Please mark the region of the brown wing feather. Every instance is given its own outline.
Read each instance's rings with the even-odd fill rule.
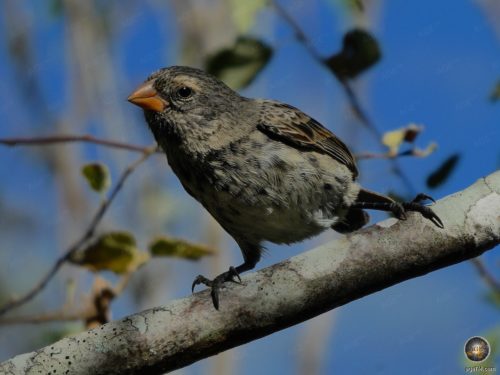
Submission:
[[[347,166],[353,174],[353,178],[358,177],[358,172],[354,157],[345,144],[331,132],[315,120],[294,107],[286,104],[270,101],[262,101],[262,109],[259,123],[256,127],[271,138],[278,140],[293,147],[311,150],[329,155],[336,160]]]

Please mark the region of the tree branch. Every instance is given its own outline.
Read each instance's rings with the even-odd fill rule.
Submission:
[[[214,309],[207,290],[159,307],[148,310],[59,341],[38,351],[18,356],[0,364],[0,373],[13,374],[36,374],[49,372],[80,374],[159,374],[186,366],[196,361],[302,322],[322,313],[403,281],[477,256],[500,243],[500,171],[476,182],[469,188],[438,201],[434,208],[445,224],[445,229],[440,229],[417,214],[410,214],[407,221],[388,220],[346,236],[267,268],[244,276],[242,285],[230,283],[222,290],[220,312]]]
[[[471,260],[473,264],[476,268],[479,274],[483,279],[488,286],[496,293],[500,293],[500,281],[497,280],[494,275],[490,273],[486,266],[480,258],[476,258]]]
[[[87,143],[91,143],[108,147],[127,150],[129,151],[145,153],[149,153],[150,146],[141,146],[109,140],[97,138],[91,135],[71,135],[58,134],[54,135],[37,137],[26,137],[4,138],[0,138],[0,145],[13,146],[23,145],[27,146],[36,145],[51,145],[57,143],[84,142]],[[163,153],[160,150],[158,152]]]

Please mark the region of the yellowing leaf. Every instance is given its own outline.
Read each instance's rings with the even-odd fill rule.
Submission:
[[[268,45],[258,39],[247,37],[239,37],[233,46],[221,50],[209,57],[205,63],[205,68],[207,72],[217,77],[223,81],[229,86],[234,89],[240,89],[249,85],[266,65],[271,57],[273,51]]]
[[[131,271],[139,267],[149,259],[149,254],[145,252],[139,251],[136,247],[136,243],[134,238],[129,232],[110,232],[100,236],[96,241],[84,249],[79,251],[72,256],[70,260],[72,262],[86,267],[94,271],[109,270],[118,273],[123,273]]]
[[[154,256],[165,256],[178,257],[193,260],[197,260],[204,256],[212,255],[216,252],[213,249],[203,245],[193,244],[183,240],[163,236],[155,239],[150,243],[149,247],[150,253]]]
[[[101,163],[90,163],[83,166],[81,170],[83,175],[86,179],[92,189],[98,192],[105,192],[109,187],[111,182],[109,170],[107,166]]]
[[[149,261],[151,257],[150,254],[144,251],[135,251],[134,254],[132,261],[129,265],[127,271],[132,271],[137,269],[144,264]]]
[[[404,139],[404,131],[400,130],[395,130],[397,131],[393,131],[387,132],[385,133],[382,139],[382,143],[388,147],[390,155],[396,155],[398,151],[401,144],[403,143]]]
[[[412,153],[416,156],[421,157],[426,157],[430,155],[432,153],[437,150],[438,146],[435,142],[431,142],[425,149],[419,149],[415,148]]]
[[[256,19],[257,13],[267,5],[267,0],[230,0],[230,4],[232,13],[233,24],[234,23],[239,33],[243,34],[248,32],[250,28],[254,25]]]
[[[392,131],[387,132],[383,135],[382,142],[385,145],[389,148],[389,156],[394,156],[398,154],[399,149],[403,142],[413,143],[419,133],[423,130],[423,126],[415,124],[409,124],[408,126]]]

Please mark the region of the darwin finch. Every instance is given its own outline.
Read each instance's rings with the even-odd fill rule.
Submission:
[[[219,308],[219,290],[224,282],[239,279],[239,273],[252,269],[260,259],[264,241],[280,244],[290,244],[316,235],[329,228],[345,233],[359,229],[367,223],[368,216],[363,209],[388,210],[400,219],[405,219],[407,211],[416,211],[439,227],[444,227],[438,216],[421,202],[432,198],[420,193],[412,202],[399,203],[388,197],[362,188],[357,182],[358,170],[353,155],[342,141],[318,122],[293,106],[275,101],[242,97],[216,78],[198,69],[180,66],[174,66],[156,71],[128,97],[129,101],[143,108],[146,120],[156,140],[166,154],[168,162],[187,192],[201,203],[238,244],[243,254],[243,263],[210,280],[200,275],[194,280],[193,285],[204,284],[210,287],[214,307]]]

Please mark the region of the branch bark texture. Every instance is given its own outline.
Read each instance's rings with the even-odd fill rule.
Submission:
[[[199,360],[299,323],[339,306],[403,281],[477,256],[500,243],[500,170],[466,189],[438,201],[434,208],[446,226],[441,230],[417,214],[410,214],[407,221],[388,220],[346,236],[267,268],[244,276],[242,285],[230,284],[221,292],[220,311],[214,309],[207,290],[159,307],[144,311],[62,340],[37,351],[17,356],[0,365],[0,374],[159,374],[186,366]]]

